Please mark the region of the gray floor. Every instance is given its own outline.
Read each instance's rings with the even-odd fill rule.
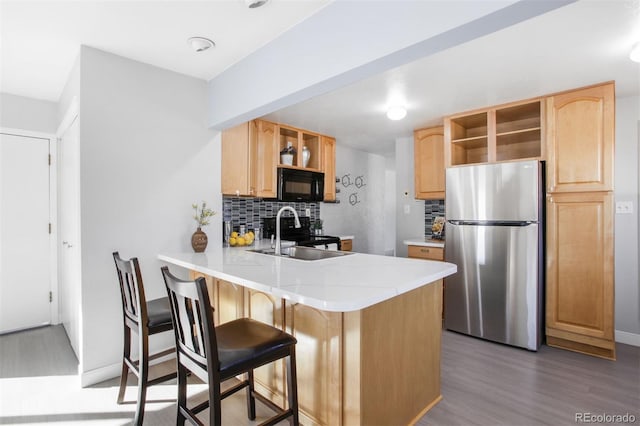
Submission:
[[[576,413],[589,413],[593,415],[634,415],[636,425],[640,423],[640,348],[623,345],[617,345],[618,360],[613,362],[544,346],[536,353],[488,342],[449,332],[443,332],[442,387],[443,400],[419,421],[420,425],[574,425]],[[75,374],[77,362],[61,326],[53,326],[8,335],[0,336],[0,424],[65,424],[128,425],[133,417],[134,404],[116,405],[117,379],[82,389]],[[151,388],[145,425],[175,425],[175,385],[169,383]],[[223,403],[224,425],[250,425],[245,415],[244,396],[239,393]],[[201,400],[204,385],[195,385],[192,399]],[[126,399],[135,400],[135,381],[131,380]],[[258,422],[272,413],[258,404]]]

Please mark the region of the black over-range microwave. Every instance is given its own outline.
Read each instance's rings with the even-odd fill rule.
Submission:
[[[279,201],[287,201],[314,202],[323,201],[324,195],[324,173],[288,168],[278,168],[278,195],[277,197]]]

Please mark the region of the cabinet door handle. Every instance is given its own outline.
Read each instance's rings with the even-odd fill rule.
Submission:
[[[421,249],[420,251],[424,253],[429,253],[429,249]]]

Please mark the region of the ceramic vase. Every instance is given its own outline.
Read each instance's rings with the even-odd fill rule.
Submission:
[[[304,146],[302,150],[302,153],[303,167],[307,167],[310,159],[311,153],[309,149],[305,146]]]
[[[293,154],[281,154],[281,164],[286,165],[292,165],[293,163]]]
[[[206,234],[202,231],[199,226],[192,236],[191,241],[192,247],[196,253],[200,253],[204,251],[208,243],[208,238]]]

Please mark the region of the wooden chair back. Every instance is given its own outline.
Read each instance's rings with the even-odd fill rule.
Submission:
[[[214,383],[219,380],[219,364],[217,344],[213,314],[205,279],[201,277],[193,281],[184,281],[171,274],[166,266],[161,268],[167,289],[171,307],[178,362],[184,365],[202,380],[208,383]]]
[[[120,286],[122,306],[125,321],[131,327],[137,327],[141,324],[145,323],[147,316],[147,307],[142,278],[138,261],[135,257],[128,260],[125,260],[120,257],[118,252],[114,252],[113,256],[115,263]]]

